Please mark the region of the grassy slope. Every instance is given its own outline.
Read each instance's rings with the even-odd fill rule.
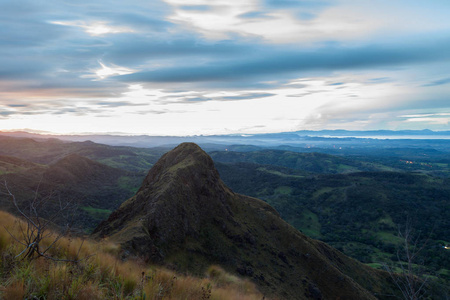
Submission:
[[[29,261],[15,258],[23,248],[4,230],[0,230],[0,299],[7,299],[40,298],[45,299],[174,299],[240,299],[245,300],[262,299],[261,295],[252,283],[227,273],[219,267],[211,266],[203,278],[179,274],[164,268],[147,265],[138,259],[121,260],[118,255],[120,248],[116,245],[107,241],[99,242],[77,238],[65,238],[52,248],[49,254],[55,258],[75,260],[80,260],[76,263],[64,262],[56,262],[48,259],[40,258]],[[0,227],[5,228],[17,237],[21,236],[19,229],[20,220],[5,212],[0,211]],[[46,239],[43,244],[49,244],[52,239]]]

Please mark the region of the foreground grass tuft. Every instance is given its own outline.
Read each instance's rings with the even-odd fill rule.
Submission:
[[[58,244],[51,248],[49,255],[57,259],[68,259],[72,262],[55,261],[41,257],[31,260],[21,260],[17,255],[24,249],[6,232],[5,228],[15,236],[21,236],[18,230],[20,220],[5,212],[0,211],[0,269],[0,299],[86,299],[90,300],[101,299],[206,299],[240,299],[244,300],[263,299],[261,295],[253,284],[227,273],[219,267],[213,266],[209,269],[205,278],[200,278],[179,274],[161,267],[150,266],[138,259],[120,260],[118,255],[120,251],[119,247],[106,241],[98,242],[72,237],[64,237]],[[49,244],[53,241],[49,239],[42,242]]]

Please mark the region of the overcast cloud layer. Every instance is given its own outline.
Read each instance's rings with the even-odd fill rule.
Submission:
[[[450,4],[447,0],[419,1],[381,1],[245,0],[230,4],[230,0],[175,0],[85,1],[19,1],[0,1],[0,130],[29,129],[61,133],[114,133],[168,135],[247,133],[331,129],[420,129],[449,130],[450,112]]]

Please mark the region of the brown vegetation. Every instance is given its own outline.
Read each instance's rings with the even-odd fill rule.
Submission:
[[[6,232],[5,228],[14,235],[20,236],[20,226],[24,222],[6,212],[0,211],[0,267],[0,299],[22,299],[26,298],[65,299],[211,299],[239,299],[246,300],[261,299],[262,297],[253,284],[230,275],[221,269],[217,269],[214,276],[199,278],[186,275],[182,275],[170,270],[149,265],[137,258],[130,258],[125,261],[119,259],[120,247],[108,241],[96,242],[68,236],[62,238],[47,252],[53,257],[72,261],[55,261],[40,257],[30,260],[21,259],[17,257],[21,250],[21,245]],[[54,241],[43,239],[43,246],[47,246]]]

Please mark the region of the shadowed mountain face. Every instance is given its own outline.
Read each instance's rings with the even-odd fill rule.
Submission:
[[[5,156],[0,156],[0,208],[14,213],[18,213],[6,191],[5,181],[8,188],[15,196],[20,206],[24,209],[28,209],[33,200],[37,200],[40,204],[38,212],[39,216],[45,218],[53,216],[60,206],[70,205],[71,209],[66,209],[64,213],[70,215],[74,226],[90,231],[109,215],[112,210],[118,207],[124,198],[130,197],[133,193],[132,189],[139,186],[138,178],[134,178],[129,172],[107,166],[76,154],[71,154],[50,165],[41,165],[17,158]],[[54,220],[54,222],[60,225],[68,220]]]
[[[150,171],[136,195],[128,200],[94,231],[96,236],[109,238],[122,244],[123,248],[143,257],[148,261],[167,264],[182,271],[187,271],[201,274],[209,264],[219,264],[230,271],[250,277],[266,295],[290,299],[375,299],[374,293],[393,294],[386,275],[345,256],[331,247],[321,242],[308,238],[282,220],[272,207],[257,199],[233,193],[221,180],[211,158],[195,144],[185,142],[163,156]]]

